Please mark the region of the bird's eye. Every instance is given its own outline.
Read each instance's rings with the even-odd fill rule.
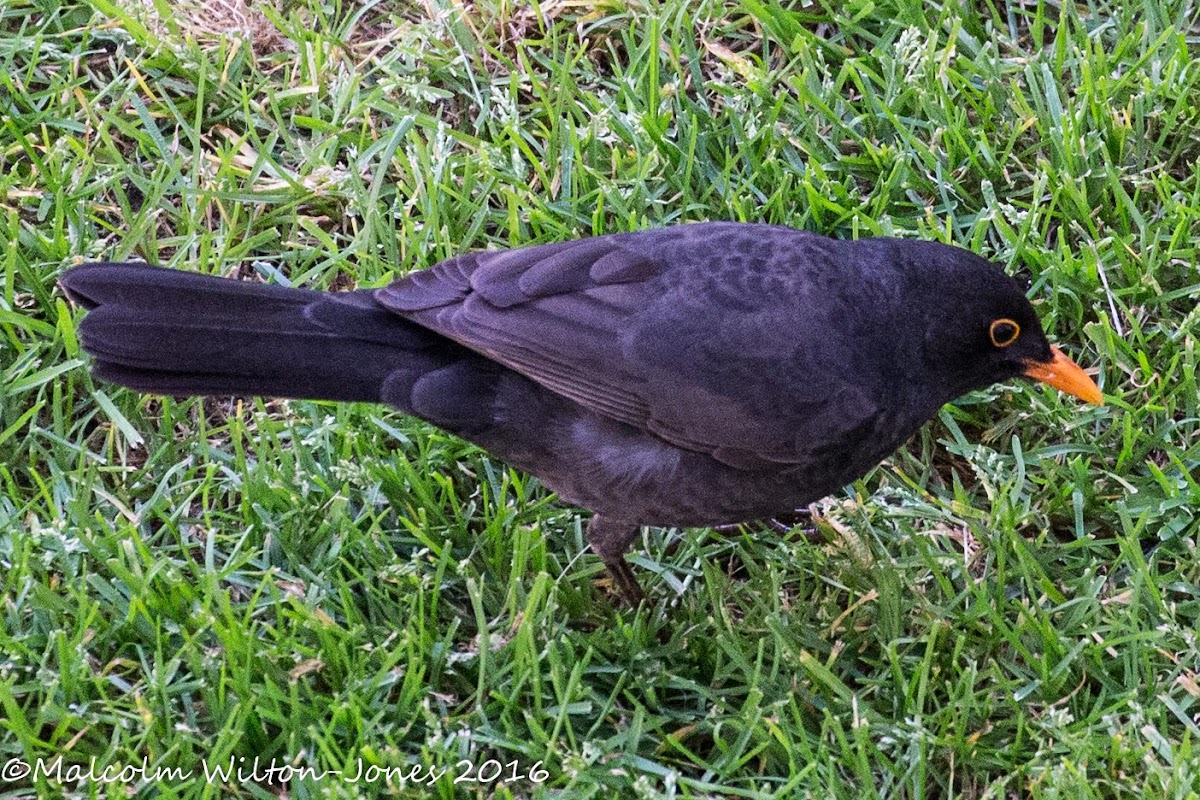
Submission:
[[[998,348],[1003,348],[1012,344],[1018,337],[1020,333],[1020,328],[1018,324],[1010,319],[1003,318],[992,321],[989,331],[990,338],[993,345]]]

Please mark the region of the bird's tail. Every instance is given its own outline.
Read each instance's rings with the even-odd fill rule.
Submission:
[[[100,378],[146,392],[173,395],[243,394],[293,398],[378,402],[388,377],[414,368],[421,373],[454,354],[437,352],[455,346],[377,305],[368,291],[328,293],[214,277],[137,264],[103,263],[75,267],[64,274],[60,282],[69,297],[90,310],[78,329],[83,347],[95,358],[94,373]]]

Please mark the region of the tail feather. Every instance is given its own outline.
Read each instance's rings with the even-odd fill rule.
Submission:
[[[213,277],[137,264],[88,264],[63,274],[61,284],[71,298],[91,310],[79,328],[82,346],[95,357],[96,376],[143,391],[178,395],[247,394],[295,398],[379,402],[385,381],[396,372],[428,368],[446,360],[447,352],[440,359],[432,352],[458,347],[377,305],[368,291],[329,293]]]

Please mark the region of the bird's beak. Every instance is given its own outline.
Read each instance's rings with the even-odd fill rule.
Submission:
[[[1043,382],[1092,404],[1104,405],[1102,393],[1094,381],[1074,362],[1056,347],[1051,347],[1052,359],[1048,362],[1026,361],[1024,375]]]

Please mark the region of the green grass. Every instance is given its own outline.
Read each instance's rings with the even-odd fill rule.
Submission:
[[[200,769],[241,757],[318,771],[416,767],[422,780],[390,783],[399,797],[730,798],[1194,798],[1200,795],[1200,555],[1200,397],[1196,377],[1200,316],[1200,9],[1182,1],[922,5],[912,0],[832,2],[790,10],[776,0],[576,4],[287,2],[253,38],[214,36],[222,26],[182,12],[165,22],[131,4],[7,0],[0,19],[0,760],[193,771],[152,783],[15,779],[0,784],[0,797],[380,797],[387,786],[312,775],[207,783]],[[1051,336],[1097,374],[1110,402],[1101,410],[1028,384],[995,387],[959,400],[878,470],[817,508],[822,543],[751,526],[734,533],[648,530],[635,560],[654,602],[635,613],[606,603],[598,560],[585,551],[579,510],[560,507],[537,482],[444,433],[378,406],[149,398],[90,380],[56,277],[78,260],[139,258],[192,270],[334,288],[377,285],[466,249],[511,246],[702,218],[784,223],[842,237],[886,234],[957,242],[1024,274]],[[453,784],[460,762],[490,771],[489,758],[505,765],[501,781]]]

